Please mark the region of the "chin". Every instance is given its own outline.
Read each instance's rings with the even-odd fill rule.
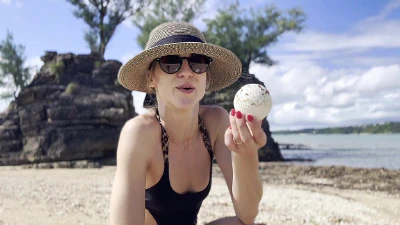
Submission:
[[[171,103],[177,108],[182,110],[189,109],[190,109],[199,105],[200,99],[201,101],[202,96],[196,96],[191,98],[179,97],[175,96],[175,97]]]
[[[175,99],[175,101],[173,101],[174,106],[179,109],[183,110],[188,109],[190,109],[194,107],[199,104],[199,101],[196,99]]]

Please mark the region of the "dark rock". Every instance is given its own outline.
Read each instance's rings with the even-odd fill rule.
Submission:
[[[16,100],[12,102],[7,110],[0,114],[0,165],[10,165],[33,164],[40,168],[54,168],[54,162],[73,162],[81,160],[95,160],[89,163],[76,163],[68,167],[94,168],[98,166],[97,160],[104,160],[108,158],[114,159],[120,131],[125,122],[135,116],[131,92],[116,84],[115,80],[121,63],[113,60],[101,61],[97,54],[81,55],[75,55],[71,53],[61,54],[54,52],[47,52],[42,58],[44,65],[28,86],[21,90]],[[63,167],[62,163],[57,167]]]
[[[52,61],[57,54],[57,52],[53,51],[46,51],[44,56],[41,57],[41,60],[45,63],[49,61]]]
[[[95,79],[95,80],[105,84],[110,84],[114,85],[115,81],[118,78],[114,75],[118,73],[119,69],[122,65],[120,62],[113,60],[109,60],[99,66],[99,68],[95,69],[93,72],[93,76]]]

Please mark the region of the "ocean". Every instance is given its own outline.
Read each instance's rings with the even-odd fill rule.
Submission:
[[[280,144],[301,144],[310,147],[306,150],[300,150],[292,149],[288,150],[282,149],[281,152],[285,159],[312,159],[313,162],[294,161],[295,163],[311,165],[321,165],[325,166],[336,165],[363,168],[382,168],[400,170],[400,134],[331,134],[327,135],[323,134],[272,134],[273,139]]]

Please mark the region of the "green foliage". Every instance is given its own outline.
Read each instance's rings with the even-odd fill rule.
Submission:
[[[75,6],[74,15],[78,18],[83,20],[89,26],[89,30],[86,31],[84,36],[85,40],[92,51],[101,53],[100,54],[103,60],[106,48],[106,47],[114,34],[118,25],[122,23],[127,18],[132,16],[136,13],[143,9],[144,5],[146,5],[152,0],[80,0],[66,0],[70,3]]]
[[[297,134],[301,133],[316,134],[352,134],[369,133],[373,134],[384,133],[400,133],[400,122],[387,122],[389,123],[357,126],[337,127],[332,128],[314,129],[305,129],[293,131],[277,131],[273,133],[275,134]]]
[[[101,61],[96,61],[94,62],[94,66],[96,69],[100,68],[100,67],[102,63]]]
[[[198,1],[190,0],[154,0],[150,6],[145,10],[139,11],[132,22],[132,23],[139,28],[141,32],[137,39],[139,45],[144,49],[149,37],[151,31],[157,26],[165,22],[178,21],[190,22],[194,19],[201,14],[201,10],[204,4],[205,0],[196,0]]]
[[[6,39],[0,43],[0,86],[10,86],[9,84],[11,81],[13,87],[11,91],[1,94],[0,98],[6,98],[17,97],[17,92],[24,88],[28,83],[31,77],[29,70],[31,68],[23,66],[27,57],[24,56],[25,46],[21,45],[14,44],[14,39],[12,33],[9,31],[7,31]]]
[[[218,10],[217,16],[213,19],[206,19],[207,29],[204,33],[208,42],[227,48],[236,54],[243,64],[243,72],[247,74],[251,62],[272,65],[275,63],[267,54],[267,47],[277,42],[280,36],[285,33],[291,31],[298,32],[302,31],[306,17],[302,10],[297,8],[292,8],[286,13],[282,12],[272,5],[267,5],[263,8],[255,9],[251,8],[247,10],[241,9],[238,3],[230,5],[228,9],[224,10]]]
[[[49,65],[50,73],[55,74],[57,78],[58,81],[59,77],[64,69],[65,66],[63,62],[62,61],[58,61],[58,62],[53,63]]]
[[[69,83],[65,91],[68,94],[76,94],[78,91],[80,86],[79,85],[79,84],[72,82],[70,83]]]
[[[99,39],[99,35],[96,31],[95,29],[88,29],[90,30],[86,30],[84,35],[84,39],[87,43],[89,48],[90,48],[91,52],[98,52],[100,48]]]

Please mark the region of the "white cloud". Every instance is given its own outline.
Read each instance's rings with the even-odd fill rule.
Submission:
[[[40,69],[43,64],[43,63],[38,55],[37,57],[32,57],[26,60],[24,66],[27,67],[31,67],[30,72],[32,76],[31,78],[33,79],[34,75],[35,77],[37,71],[40,70]],[[5,82],[11,85],[7,85],[7,87],[1,87],[0,90],[0,94],[2,93],[9,92],[15,89],[15,86],[9,76]],[[7,109],[11,100],[12,99],[0,99],[0,113]]]
[[[268,118],[272,130],[296,128],[345,125],[350,124],[355,124],[372,121],[379,121],[400,120],[400,75],[400,64],[381,67],[372,67],[366,70],[352,69],[329,69],[318,66],[314,66],[309,68],[287,67],[283,61],[281,65],[270,67],[255,65],[251,67],[250,72],[255,74],[267,87],[270,91],[274,105]]]
[[[30,71],[33,76],[34,76],[36,72],[40,70],[44,63],[43,62],[40,58],[40,56],[35,56],[37,57],[32,57],[27,59],[24,65],[26,67],[31,67]]]
[[[339,33],[328,33],[307,30],[300,34],[286,34],[280,42],[270,49],[269,55],[279,63],[272,67],[252,64],[250,69],[270,90],[274,105],[268,118],[272,130],[289,129],[297,129],[311,127],[341,126],[390,121],[400,121],[400,56],[392,53],[400,47],[400,29],[400,20],[390,20],[386,19],[394,10],[400,8],[400,0],[389,2],[377,15],[365,19],[354,25],[350,30]],[[379,54],[375,54],[375,49],[380,49]]]
[[[375,48],[381,48],[385,49],[394,48],[400,48],[400,35],[400,20],[390,20],[386,19],[392,12],[400,7],[400,0],[393,0],[384,6],[382,10],[378,14],[365,19],[355,24],[350,30],[339,33],[326,33],[313,30],[306,30],[299,34],[285,34],[281,42],[277,43],[272,49],[273,51],[277,49],[287,51],[291,53],[301,52],[302,54],[306,53],[316,55],[332,54],[332,52],[338,53],[342,51],[348,56],[357,51],[366,51]]]
[[[381,10],[379,14],[368,18],[364,21],[368,22],[372,22],[379,21],[384,19],[393,11],[398,8],[400,8],[400,0],[392,0],[392,1],[385,5],[383,9]]]
[[[192,24],[202,31],[205,31],[207,27],[205,22],[203,21],[206,19],[211,19],[216,17],[218,12],[218,9],[223,5],[225,6],[232,2],[233,1],[227,0],[206,0],[204,4],[205,4],[203,8],[201,9],[203,13],[201,13],[198,17],[193,20]]]
[[[283,50],[298,51],[323,51],[346,50],[352,49],[375,48],[400,48],[400,38],[396,38],[400,36],[400,30],[397,28],[400,27],[400,21],[386,21],[382,22],[379,22],[356,28],[355,31],[338,34],[333,34],[323,33],[316,31],[310,31],[296,35],[288,35],[288,38],[292,40],[289,42],[279,44],[275,47]]]
[[[22,8],[24,4],[21,0],[0,0],[0,3],[7,5],[11,5],[12,2],[16,2],[15,3],[16,8]]]
[[[147,111],[144,107],[143,109],[143,104],[146,94],[144,92],[140,92],[134,91],[132,93],[134,103],[135,111],[136,113],[141,114]]]
[[[22,8],[24,4],[22,1],[18,0],[16,0],[15,4],[17,8]]]
[[[202,20],[207,19],[213,18],[216,16],[218,8],[222,7],[222,6],[232,2],[232,0],[206,0],[202,9],[202,13],[199,14],[192,22],[192,24],[198,28],[199,30],[203,31],[206,29],[206,25],[204,21]],[[136,28],[136,26],[132,24],[132,19],[130,18],[121,23],[126,27],[132,29]],[[194,0],[194,1],[192,0],[192,2],[197,2]]]
[[[6,5],[9,5],[11,2],[11,0],[0,0],[0,3],[2,3]]]
[[[141,51],[132,51],[127,53],[126,53],[123,55],[122,56],[120,59],[120,61],[124,64],[140,52]]]

